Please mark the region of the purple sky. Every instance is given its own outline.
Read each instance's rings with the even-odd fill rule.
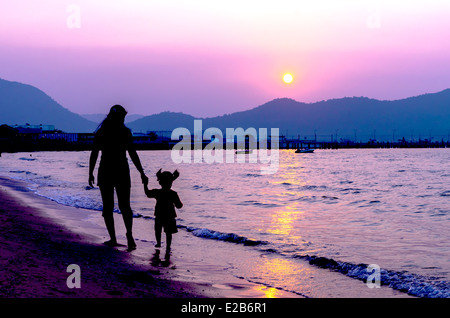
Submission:
[[[278,97],[287,97],[306,102],[349,96],[365,96],[381,99],[397,99],[450,88],[450,42],[447,37],[450,30],[450,1],[398,1],[279,0],[275,1],[228,0],[162,1],[15,0],[0,2],[0,78],[31,84],[43,90],[66,108],[76,113],[106,113],[112,104],[121,103],[131,113],[152,114],[168,110],[206,117],[250,109]],[[291,84],[283,83],[282,78],[288,71],[295,79]]]

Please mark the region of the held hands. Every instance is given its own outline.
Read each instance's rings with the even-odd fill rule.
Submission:
[[[143,171],[142,173],[141,171],[141,179],[144,186],[147,186],[148,184],[149,179],[148,178]]]

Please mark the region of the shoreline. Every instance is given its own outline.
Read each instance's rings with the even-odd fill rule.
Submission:
[[[156,275],[150,266],[146,267],[128,264],[126,259],[128,255],[118,250],[94,242],[95,238],[84,234],[71,232],[64,227],[53,222],[44,215],[45,211],[29,205],[30,202],[19,202],[12,189],[2,184],[0,190],[0,263],[2,267],[0,274],[0,297],[5,298],[108,298],[112,297],[131,298],[197,298],[210,297],[204,286],[171,280],[163,275]],[[71,264],[77,264],[80,268],[80,274],[81,288],[69,288],[66,282],[71,273],[67,268]],[[211,289],[210,294],[217,294]]]
[[[164,251],[154,250],[152,262],[143,259],[143,255],[149,251],[143,247],[144,242],[138,243],[138,250],[127,253],[125,245],[114,248],[108,247],[103,244],[107,237],[106,229],[97,225],[86,221],[90,214],[97,219],[100,212],[65,206],[38,195],[27,189],[27,184],[0,176],[0,262],[2,269],[0,273],[0,298],[173,298],[185,299],[226,298],[266,298],[271,288],[247,282],[226,274],[209,264],[200,264],[194,259],[186,258],[186,254],[170,258],[175,260],[175,265],[167,266],[159,258],[159,253],[163,259]],[[81,288],[69,288],[66,282],[71,273],[67,268],[70,264],[79,264],[81,276]],[[276,298],[302,298],[297,295],[287,292],[276,290]],[[118,224],[121,217],[116,214]],[[159,262],[155,262],[155,255]]]

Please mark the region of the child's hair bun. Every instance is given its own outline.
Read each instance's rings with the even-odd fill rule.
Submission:
[[[169,180],[173,181],[177,179],[179,177],[179,173],[178,170],[176,170],[172,173],[168,171],[165,171],[161,172],[162,168],[158,170],[157,174],[156,172],[157,179],[158,181],[165,180]]]

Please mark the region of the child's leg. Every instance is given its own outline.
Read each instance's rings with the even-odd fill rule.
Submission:
[[[172,240],[172,234],[167,232],[166,235],[166,240],[167,244],[166,249],[169,250],[171,246]]]
[[[155,228],[154,226],[156,240],[157,242],[156,247],[160,247],[161,245],[161,241],[162,225],[160,221],[156,218],[155,221]]]

